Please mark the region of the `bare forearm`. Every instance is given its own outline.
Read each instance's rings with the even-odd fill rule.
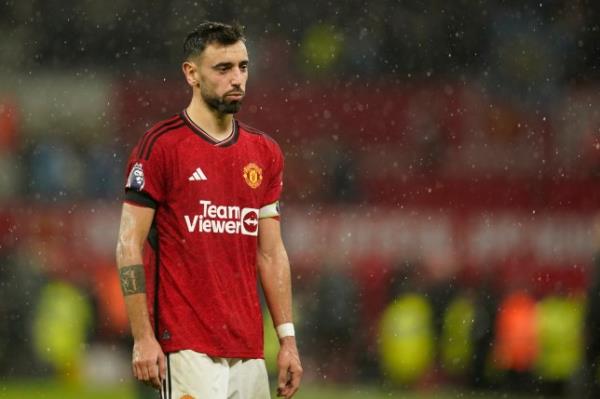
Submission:
[[[149,317],[146,300],[146,286],[144,270],[142,259],[142,253],[144,234],[140,234],[140,229],[139,220],[132,214],[132,210],[124,207],[119,234],[116,252],[116,258],[122,290],[124,296],[132,334],[135,339],[144,337],[153,334],[152,328]]]
[[[277,396],[283,396],[288,399],[292,397],[298,389],[302,375],[302,370],[293,328],[284,324],[293,322],[292,313],[292,297],[290,263],[281,237],[279,220],[271,218],[264,218],[259,221],[259,242],[257,254],[257,263],[261,281],[273,323],[278,329],[280,348],[277,360],[279,370]]]
[[[273,322],[276,327],[283,324],[292,322],[292,305],[290,265],[283,244],[277,246],[276,250],[263,253],[259,252],[259,267],[262,285]],[[292,335],[283,336],[279,334],[280,348],[277,359],[278,370],[277,389],[277,396],[282,396],[289,399],[295,394],[299,387],[303,372],[294,334],[292,329]]]
[[[281,249],[272,254],[264,253],[259,253],[258,260],[258,264],[261,282],[271,317],[275,326],[285,323],[292,322],[292,296],[290,270],[289,261],[285,250]]]

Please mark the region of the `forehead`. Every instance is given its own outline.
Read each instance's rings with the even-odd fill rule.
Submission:
[[[200,58],[202,64],[203,63],[212,66],[221,63],[231,63],[236,64],[240,62],[248,60],[248,54],[244,42],[239,41],[231,45],[223,45],[216,43],[212,43],[206,46]]]

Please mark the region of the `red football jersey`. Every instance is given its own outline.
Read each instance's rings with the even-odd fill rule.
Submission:
[[[263,358],[263,323],[257,288],[256,252],[259,218],[279,216],[278,202],[282,188],[283,157],[278,145],[266,135],[234,120],[231,135],[225,140],[217,142],[192,121],[184,111],[178,115],[157,124],[147,132],[133,150],[127,167],[126,202],[156,208],[154,220],[148,239],[151,249],[145,252],[144,261],[149,309],[157,338],[165,353],[188,349],[218,357]]]

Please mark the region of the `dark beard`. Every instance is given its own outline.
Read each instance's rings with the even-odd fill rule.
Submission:
[[[212,109],[216,111],[221,114],[234,114],[238,112],[241,108],[242,102],[238,101],[225,102],[222,98],[214,97],[210,97],[201,93],[202,97],[208,106]]]

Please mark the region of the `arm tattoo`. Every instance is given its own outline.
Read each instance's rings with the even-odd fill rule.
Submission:
[[[119,269],[121,286],[124,296],[146,292],[146,284],[144,272],[144,268],[142,264],[126,266]]]

